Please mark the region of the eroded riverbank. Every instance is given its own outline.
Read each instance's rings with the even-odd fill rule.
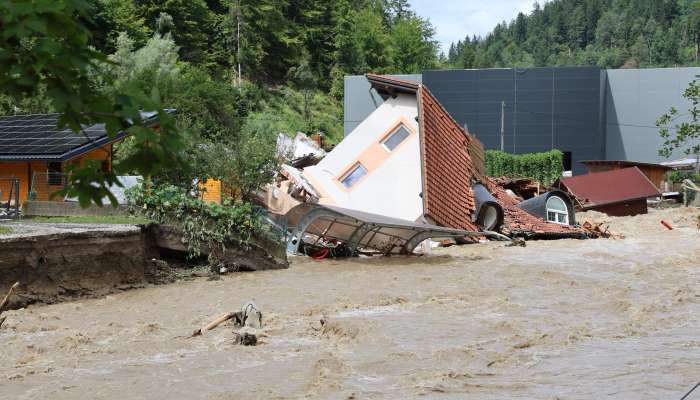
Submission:
[[[294,259],[291,269],[227,275],[218,281],[197,280],[119,293],[102,298],[10,311],[1,332],[0,393],[12,399],[48,398],[215,399],[267,398],[492,398],[585,399],[596,398],[637,399],[680,398],[697,380],[700,363],[700,234],[694,224],[697,211],[667,210],[640,217],[634,222],[614,220],[626,240],[569,240],[529,242],[524,248],[495,243],[446,248],[426,257],[312,262],[306,259]],[[252,298],[265,313],[264,342],[256,347],[234,346],[231,326],[225,325],[199,338],[184,337],[218,314],[235,310]],[[658,223],[663,217],[677,228],[670,232]],[[320,318],[329,322],[321,329]]]

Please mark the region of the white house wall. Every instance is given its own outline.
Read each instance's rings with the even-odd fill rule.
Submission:
[[[417,117],[417,102],[414,95],[399,95],[387,100],[361,123],[318,164],[304,169],[304,175],[320,193],[320,203],[358,210],[414,221],[421,217],[423,213],[421,194],[422,190],[420,152]],[[400,121],[412,131],[409,137],[390,153],[380,143]],[[343,186],[339,179],[359,161],[368,169],[367,175],[348,189]]]

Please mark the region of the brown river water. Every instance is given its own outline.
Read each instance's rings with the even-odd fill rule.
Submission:
[[[123,292],[104,297],[11,311],[0,333],[0,399],[249,399],[315,398],[332,399],[505,399],[680,399],[700,378],[700,234],[694,220],[698,209],[659,210],[641,218],[613,218],[613,230],[626,234],[626,239],[570,240],[528,242],[526,247],[506,247],[501,242],[437,249],[429,256],[315,261],[297,257],[289,270],[231,274],[216,282],[202,279]],[[226,324],[200,337],[186,338],[192,331],[223,312],[235,311],[252,298],[265,314],[258,347],[233,345],[233,325]],[[667,231],[658,221],[663,218],[676,227]],[[687,399],[700,399],[699,391]]]

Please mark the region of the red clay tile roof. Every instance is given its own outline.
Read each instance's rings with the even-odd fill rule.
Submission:
[[[478,230],[471,217],[475,210],[474,194],[472,190],[472,179],[475,175],[474,165],[467,149],[470,140],[476,140],[458,125],[425,86],[421,85],[418,92],[419,112],[419,121],[421,136],[421,150],[423,166],[423,192],[424,214],[439,225],[468,230]]]
[[[585,233],[580,228],[564,225],[549,223],[542,219],[532,215],[517,207],[519,201],[506,192],[493,178],[486,177],[484,183],[485,186],[498,201],[504,209],[504,227],[508,234],[518,235],[522,234],[538,236],[562,236],[581,237]]]
[[[650,197],[660,196],[659,191],[649,179],[636,167],[593,173],[560,179],[560,184],[582,203],[585,208],[618,203],[626,201],[644,199]]]

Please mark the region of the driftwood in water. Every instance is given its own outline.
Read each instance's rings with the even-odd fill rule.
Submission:
[[[243,327],[262,328],[262,313],[252,301],[248,301],[243,307],[241,311],[233,312],[221,315],[203,327],[198,329],[193,332],[192,337],[202,335],[208,331],[215,328],[226,321],[233,319],[235,327]],[[249,338],[241,339],[242,342],[250,340]]]
[[[9,301],[9,299],[15,289],[19,286],[19,282],[15,282],[10,288],[4,298],[0,304],[0,316],[6,307]],[[4,322],[6,318],[7,317],[0,317],[0,328]]]
[[[201,335],[215,328],[224,322],[230,319],[234,318],[236,313],[228,313],[218,317],[203,327],[198,329],[193,332],[192,336],[196,336]]]

